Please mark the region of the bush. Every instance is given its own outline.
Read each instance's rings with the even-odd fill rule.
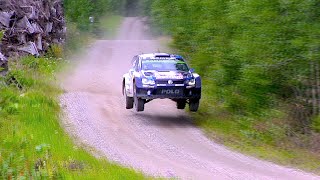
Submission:
[[[23,85],[23,89],[5,85],[0,87],[0,179],[143,179],[143,175],[135,173],[133,170],[123,168],[103,160],[99,160],[92,156],[80,147],[77,147],[61,127],[60,120],[60,106],[57,100],[61,90],[55,87],[51,80],[58,66],[57,59],[26,57],[16,62],[11,61],[10,76],[14,77]]]
[[[2,39],[4,34],[4,31],[0,31],[0,43]]]
[[[318,1],[265,1],[251,0],[247,1],[197,0],[188,1],[184,0],[175,1],[163,0],[153,0],[151,8],[147,3],[145,7],[147,12],[152,12],[153,23],[167,33],[172,35],[175,47],[190,58],[193,65],[206,78],[219,90],[211,95],[216,96],[232,109],[240,108],[240,112],[255,113],[274,106],[277,101],[288,100],[296,97],[292,90],[311,87],[305,82],[312,79],[316,70],[310,69],[310,64],[319,64],[319,51],[320,43],[315,41],[320,34],[316,27],[320,26]]]
[[[90,28],[91,24],[89,18],[90,17],[94,17],[95,21],[99,21],[99,19],[103,15],[107,13],[118,13],[122,12],[125,4],[125,0],[64,0],[65,13],[68,21],[76,24],[77,28],[83,31],[87,31],[91,30]]]
[[[64,53],[63,46],[58,44],[52,44],[49,49],[47,53],[46,54],[47,57],[60,59],[64,57]]]
[[[316,116],[312,121],[312,126],[313,130],[319,133],[320,133],[320,115],[318,116]]]

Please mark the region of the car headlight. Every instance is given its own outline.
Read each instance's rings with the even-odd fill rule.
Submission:
[[[195,86],[196,81],[195,80],[193,77],[192,79],[191,79],[187,81],[187,85],[191,86]]]
[[[192,78],[193,77],[191,73],[188,73],[186,77],[187,78]]]
[[[155,83],[155,81],[151,79],[143,78],[142,79],[142,83],[145,85],[154,85]]]

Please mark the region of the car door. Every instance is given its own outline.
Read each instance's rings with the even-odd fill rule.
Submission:
[[[139,60],[138,56],[134,56],[132,60],[132,65],[131,69],[130,69],[128,74],[129,74],[130,90],[130,94],[133,94],[133,84],[134,86],[133,81],[134,80],[137,68],[136,64],[137,65],[139,61]]]

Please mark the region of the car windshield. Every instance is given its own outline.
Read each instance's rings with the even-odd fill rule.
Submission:
[[[165,71],[189,71],[189,69],[185,62],[181,61],[173,60],[146,60],[142,61],[142,70],[148,70]]]

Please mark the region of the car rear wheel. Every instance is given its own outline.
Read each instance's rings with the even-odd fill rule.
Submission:
[[[178,109],[185,109],[186,103],[186,101],[184,100],[179,100],[176,102],[177,108]]]
[[[192,99],[191,101],[190,99],[189,105],[189,109],[191,112],[195,112],[198,111],[199,107],[199,99]]]
[[[133,97],[129,97],[128,98],[127,93],[124,85],[123,89],[123,93],[125,98],[126,109],[132,109],[134,104],[134,100]]]

